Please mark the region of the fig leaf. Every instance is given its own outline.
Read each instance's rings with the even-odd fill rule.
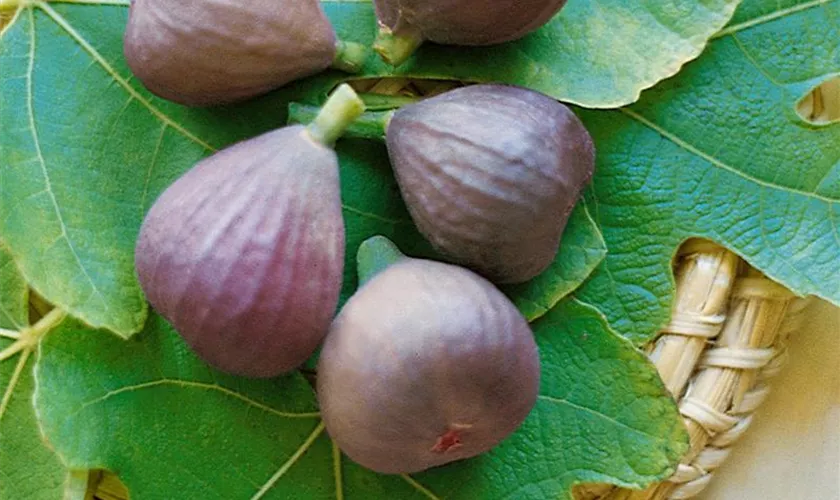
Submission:
[[[8,353],[12,356],[0,355],[0,472],[0,498],[7,499],[56,500],[82,498],[71,494],[78,493],[80,481],[82,486],[86,483],[86,472],[71,473],[64,465],[61,459],[43,440],[32,403],[34,387],[33,371],[35,346],[29,346],[18,352],[12,353],[15,342],[19,340],[20,333],[29,325],[28,310],[29,293],[26,284],[14,263],[7,249],[0,243],[0,353]]]
[[[609,254],[576,296],[604,312],[617,332],[640,343],[645,343],[668,321],[674,286],[671,271],[672,258],[680,243],[691,237],[709,238],[727,247],[773,279],[800,295],[816,295],[840,306],[840,123],[810,124],[796,113],[797,103],[815,87],[840,73],[840,37],[825,35],[837,31],[840,1],[778,1],[746,0],[732,24],[718,34],[705,53],[676,76],[644,94],[640,103],[616,111],[580,112],[598,148],[596,176],[587,195],[588,205],[606,240]]]

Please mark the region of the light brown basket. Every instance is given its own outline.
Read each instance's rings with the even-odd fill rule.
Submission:
[[[698,495],[708,484],[714,472],[726,459],[732,446],[750,426],[753,414],[769,392],[769,380],[778,373],[786,358],[786,346],[790,334],[798,329],[807,300],[795,298],[791,292],[762,275],[734,254],[710,242],[691,240],[681,248],[674,268],[677,286],[677,292],[670,322],[646,349],[666,386],[677,399],[689,433],[691,446],[675,474],[667,480],[639,492],[605,485],[587,485],[576,488],[576,497],[580,500],[608,499],[612,500],[687,499]]]

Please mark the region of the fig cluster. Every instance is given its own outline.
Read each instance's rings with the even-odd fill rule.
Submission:
[[[412,473],[489,451],[518,428],[536,403],[540,377],[539,354],[528,322],[495,284],[526,282],[544,271],[555,258],[568,217],[594,172],[595,149],[587,130],[570,109],[551,98],[528,89],[492,84],[466,86],[386,112],[382,130],[397,183],[416,227],[438,253],[441,261],[407,258],[385,237],[372,237],[355,250],[361,286],[336,315],[344,277],[346,242],[338,158],[332,146],[366,116],[364,102],[348,84],[341,84],[306,123],[288,125],[224,148],[198,163],[159,195],[145,217],[135,247],[137,278],[151,306],[166,319],[200,358],[223,372],[250,377],[273,377],[296,370],[323,345],[317,368],[317,393],[327,431],[341,449],[359,464],[382,473]],[[364,48],[338,40],[318,1],[132,0],[124,51],[133,74],[154,94],[182,104],[200,106],[225,104],[251,98],[329,67],[356,70],[364,63]],[[465,45],[497,43],[521,37],[548,21],[566,2],[531,0],[518,2],[377,0],[381,29],[377,50],[397,47],[405,58],[422,40]],[[458,9],[474,9],[477,14],[467,20]]]
[[[212,106],[233,103],[261,95],[298,79],[316,74],[331,67],[350,72],[360,71],[369,53],[363,45],[339,40],[319,0],[181,0],[131,0],[128,21],[124,37],[124,55],[131,70],[149,91],[163,98],[188,106]],[[385,61],[393,65],[403,64],[425,40],[443,44],[469,46],[493,45],[518,39],[544,25],[565,5],[566,0],[374,0],[380,32],[373,46]]]

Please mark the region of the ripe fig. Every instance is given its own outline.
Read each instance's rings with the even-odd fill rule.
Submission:
[[[151,208],[142,225],[136,247],[135,260],[139,282],[152,306],[173,325],[200,357],[221,370],[239,375],[267,378],[296,368],[313,353],[328,329],[336,308],[343,275],[344,239],[337,157],[330,147],[348,121],[362,112],[362,103],[349,87],[343,85],[328,101],[321,114],[308,126],[289,126],[237,144],[204,159],[164,191]]]
[[[386,62],[398,66],[403,62],[426,40],[441,44],[472,46],[492,45],[519,39],[547,23],[566,4],[565,0],[373,0],[380,28],[374,48]]]
[[[387,127],[387,147],[397,180],[410,213],[420,232],[449,260],[470,268],[498,283],[516,283],[526,281],[543,271],[555,257],[568,217],[594,170],[594,145],[581,121],[564,105],[542,94],[526,89],[496,85],[475,85],[454,90],[401,108],[392,117]]]
[[[529,325],[511,302],[489,282],[470,271],[450,264],[402,257],[362,285],[338,314],[325,341],[318,364],[317,393],[327,431],[343,452],[356,462],[379,473],[411,473],[487,452],[518,428],[534,406],[538,393],[540,370],[537,348]],[[372,246],[394,246],[382,237],[364,243],[360,255]]]
[[[159,96],[185,105],[202,106],[225,104],[257,96],[297,79],[317,73],[333,65],[339,69],[358,70],[367,54],[362,45],[337,41],[334,31],[317,0],[253,0],[245,2],[234,0],[133,0],[124,39],[125,56],[131,70],[148,89]]]

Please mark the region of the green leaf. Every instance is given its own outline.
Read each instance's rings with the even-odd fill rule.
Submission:
[[[522,40],[485,48],[457,48],[424,44],[414,58],[395,70],[372,56],[360,76],[402,75],[416,77],[502,82],[533,88],[564,101],[596,108],[618,107],[635,101],[643,90],[677,73],[683,64],[699,55],[710,37],[728,22],[740,0],[681,0],[659,1],[619,0],[571,0],[549,24]],[[345,39],[370,44],[377,28],[372,6],[366,1],[321,1],[339,35]]]
[[[329,74],[287,88],[243,105],[214,109],[188,109],[151,96],[132,77],[122,57],[122,35],[128,10],[123,6],[81,5],[36,3],[22,11],[0,40],[0,122],[19,124],[0,133],[0,223],[0,236],[7,242],[29,285],[47,300],[95,328],[107,328],[126,338],[142,327],[147,307],[133,271],[133,248],[142,217],[162,190],[200,159],[229,144],[283,125],[288,101],[317,99],[335,78]],[[356,288],[354,256],[360,242],[379,233],[385,235],[414,255],[430,255],[430,250],[411,223],[396,186],[382,144],[345,140],[338,144],[348,248],[342,301]],[[532,318],[544,312],[587,277],[606,250],[592,219],[579,212],[568,225],[567,250],[559,255],[551,271],[530,286],[517,288],[513,296]]]
[[[665,390],[652,365],[626,341],[611,333],[597,310],[568,300],[534,324],[544,368],[540,400],[524,426],[490,454],[411,477],[380,476],[356,466],[335,452],[317,418],[314,394],[304,378],[297,374],[274,380],[249,380],[218,374],[194,358],[179,338],[159,317],[152,315],[144,331],[128,341],[67,321],[43,341],[36,372],[39,388],[36,404],[48,436],[73,468],[107,468],[118,473],[135,498],[253,498],[335,498],[338,487],[346,499],[423,498],[429,491],[442,498],[568,498],[570,485],[582,481],[606,481],[636,488],[669,475],[686,449],[686,437],[675,404]],[[95,354],[97,363],[87,362]]]
[[[126,342],[108,333],[89,330],[77,322],[66,321],[44,340],[39,354],[37,407],[47,434],[72,468],[105,468],[117,472],[136,498],[247,498],[243,492],[255,493],[284,464],[293,465],[273,493],[279,498],[300,498],[299,493],[318,495],[332,489],[329,445],[323,440],[313,393],[305,379],[299,374],[269,381],[238,378],[214,372],[192,356],[181,340],[158,316],[152,314],[144,331]],[[87,363],[88,356],[96,356],[96,363]],[[307,473],[316,470],[324,470],[319,474]]]
[[[32,402],[34,386],[32,349],[25,349],[21,353],[0,362],[0,472],[0,499],[61,500],[76,484],[58,456],[47,446],[40,432]],[[20,331],[28,325],[28,289],[6,248],[0,243],[0,328],[13,332]],[[15,341],[0,334],[0,352]]]
[[[9,329],[17,331],[28,325],[28,289],[6,246],[0,241],[0,328]]]
[[[611,252],[576,295],[604,312],[615,329],[642,344],[668,320],[673,289],[671,260],[679,244],[694,235],[717,241],[745,258],[749,263],[798,294],[813,294],[840,305],[840,123],[817,127],[804,122],[795,111],[796,103],[815,86],[840,72],[840,37],[837,32],[840,10],[839,1],[777,2],[748,0],[735,20],[709,47],[701,58],[687,66],[679,75],[644,94],[639,104],[612,112],[582,112],[582,116],[598,147],[598,162],[588,204]]]

